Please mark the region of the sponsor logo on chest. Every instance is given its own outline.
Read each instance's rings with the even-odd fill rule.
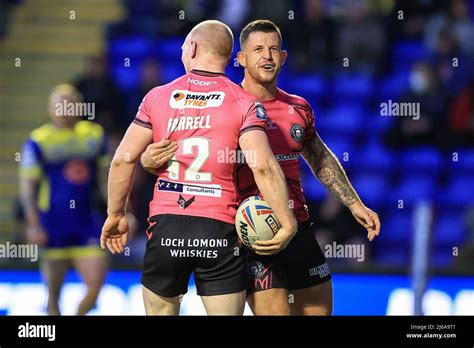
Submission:
[[[195,92],[184,90],[173,90],[170,96],[169,102],[169,106],[174,109],[182,109],[187,108],[196,109],[200,109],[212,107],[218,107],[222,105],[225,95],[225,93],[221,91],[209,92]]]

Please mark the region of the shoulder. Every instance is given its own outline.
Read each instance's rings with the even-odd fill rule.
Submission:
[[[295,94],[291,94],[279,88],[278,89],[278,98],[282,101],[288,104],[305,109],[305,110],[310,111],[312,110],[311,106],[308,101],[304,98],[300,96]]]
[[[54,127],[51,123],[47,123],[31,131],[29,139],[34,142],[36,143],[40,143],[46,141],[54,132]]]
[[[160,97],[171,91],[173,89],[182,89],[182,83],[187,77],[187,75],[184,75],[168,83],[163,85],[157,86],[148,91],[144,98],[144,101],[148,103],[152,103]]]
[[[103,127],[99,124],[98,123],[86,120],[83,120],[78,122],[75,126],[75,131],[79,134],[84,134],[89,135],[93,137],[102,137],[104,133]]]

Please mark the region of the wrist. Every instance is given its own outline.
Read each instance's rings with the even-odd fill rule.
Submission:
[[[283,224],[282,223],[282,228],[283,228],[292,233],[296,233],[297,229],[298,229],[298,225],[296,220],[293,216],[293,219]]]
[[[125,210],[124,210],[120,212],[114,211],[107,211],[107,217],[110,218],[116,218],[120,217],[125,216]]]
[[[359,197],[355,202],[347,206],[351,211],[357,208],[361,208],[365,206],[364,205],[360,199]]]

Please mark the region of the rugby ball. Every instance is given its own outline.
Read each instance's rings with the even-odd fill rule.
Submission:
[[[267,202],[258,196],[251,196],[243,201],[238,208],[235,220],[235,224],[238,235],[242,243],[251,249],[254,243],[260,240],[268,240],[273,238],[273,237],[281,227],[281,226],[274,215],[273,211],[269,206]]]

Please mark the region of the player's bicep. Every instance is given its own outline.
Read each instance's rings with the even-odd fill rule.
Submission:
[[[141,154],[152,141],[153,139],[153,133],[151,129],[132,123],[127,130],[119,146],[118,147],[114,156],[114,161],[120,160],[124,160],[127,162],[136,162],[139,158]]]
[[[271,159],[274,159],[273,153],[268,140],[267,134],[263,128],[255,128],[245,132],[240,135],[239,142],[240,147],[244,154],[246,158],[247,163],[252,170],[257,166],[267,162]]]

